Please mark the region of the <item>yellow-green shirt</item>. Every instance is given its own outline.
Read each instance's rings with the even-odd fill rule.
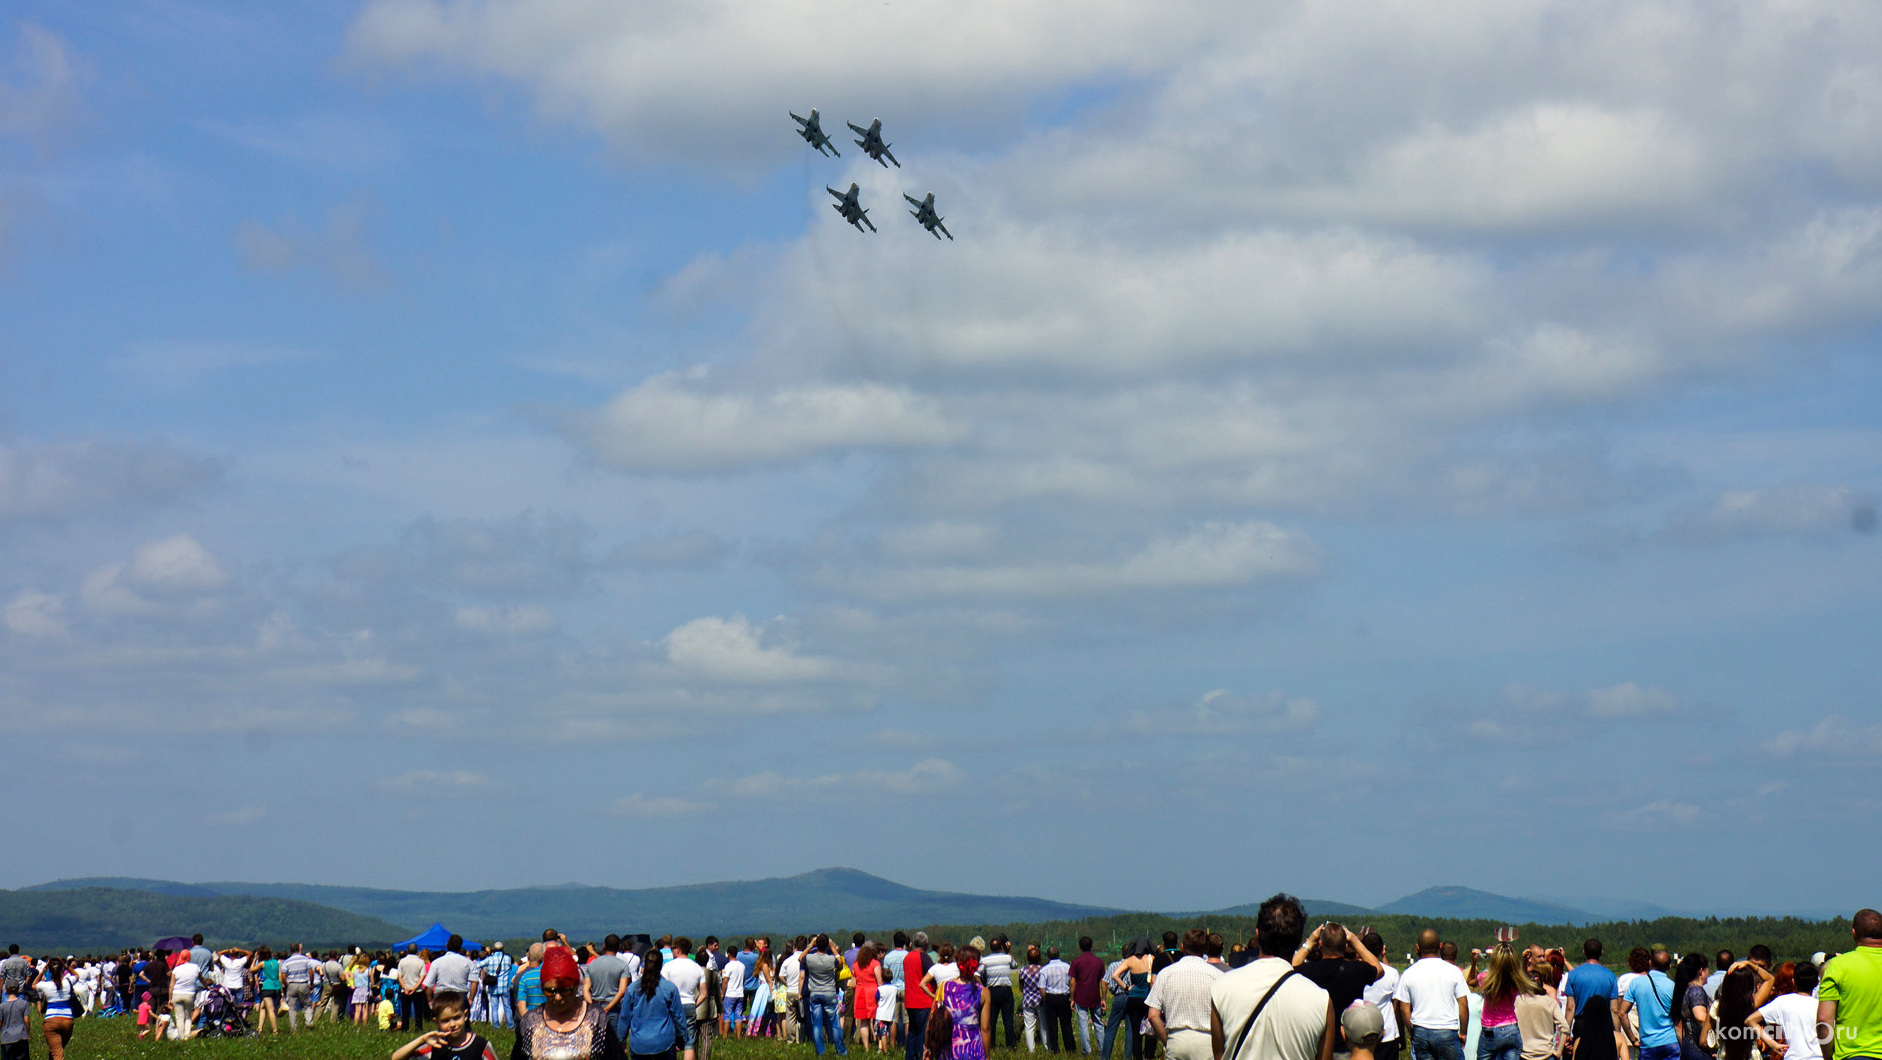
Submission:
[[[1837,956],[1826,963],[1818,993],[1819,1001],[1836,1001],[1835,1055],[1840,1058],[1868,1057],[1882,1059],[1882,947],[1859,946],[1853,950]]]

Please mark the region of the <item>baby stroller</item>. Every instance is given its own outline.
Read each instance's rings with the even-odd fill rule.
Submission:
[[[248,1025],[242,1009],[228,989],[219,984],[208,988],[200,1006],[201,1025],[197,1033],[199,1037],[217,1037],[230,1038],[251,1036],[255,1033]]]

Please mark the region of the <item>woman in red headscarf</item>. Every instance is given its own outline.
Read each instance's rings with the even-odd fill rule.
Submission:
[[[959,976],[941,984],[925,1042],[926,1060],[986,1060],[991,1043],[990,992],[979,980],[979,949],[970,944],[954,951]],[[946,1023],[948,1031],[947,1055],[936,1055],[942,1030],[936,1023]]]
[[[601,1005],[582,1000],[580,988],[581,976],[573,954],[566,946],[554,945],[545,952],[540,972],[544,1005],[528,1012],[518,1023],[510,1060],[624,1060],[622,1047],[613,1025]]]

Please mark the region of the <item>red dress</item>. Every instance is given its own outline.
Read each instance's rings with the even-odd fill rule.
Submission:
[[[854,1018],[858,1021],[873,1020],[876,1013],[880,963],[872,959],[867,965],[851,966],[855,984]]]

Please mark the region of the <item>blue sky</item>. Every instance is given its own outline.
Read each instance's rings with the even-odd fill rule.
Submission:
[[[412,0],[259,4],[13,4],[0,25],[0,726],[22,807],[1,886],[90,873],[471,888],[575,881],[639,887],[852,865],[916,885],[1167,909],[1227,906],[1274,891],[1373,903],[1446,882],[1523,895],[1623,895],[1684,909],[1837,910],[1865,903],[1882,856],[1849,839],[1877,814],[1882,408],[1882,14],[1835,4],[1467,3],[1438,12],[1363,3],[1072,2],[855,5]],[[810,153],[785,114],[816,106],[832,134],[879,116],[903,169]],[[822,188],[854,181],[881,232],[842,225]],[[932,190],[956,241],[931,240],[900,206]]]

